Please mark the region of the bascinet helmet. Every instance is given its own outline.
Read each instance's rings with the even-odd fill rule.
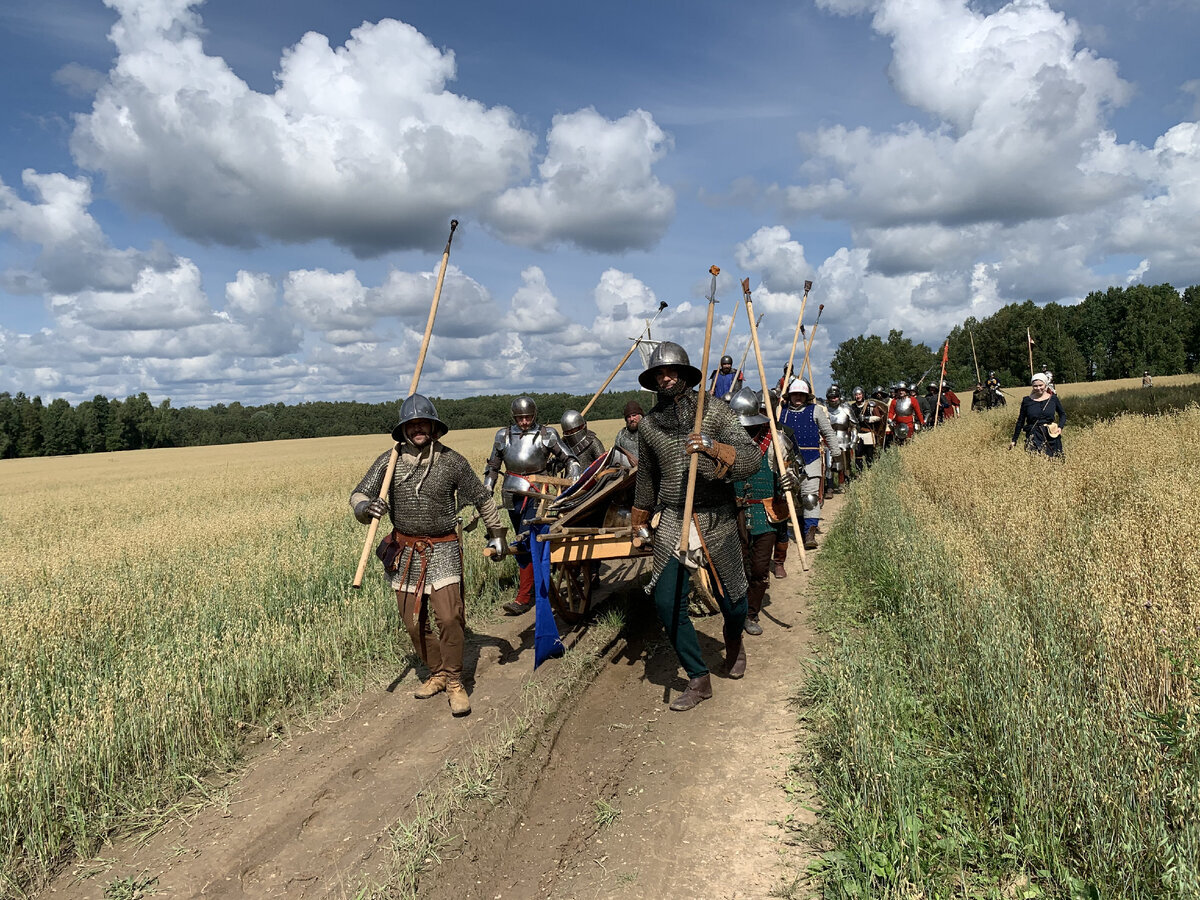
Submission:
[[[723,355],[720,359],[719,365],[723,367],[727,364],[731,366],[733,365],[733,361],[732,356],[728,355]]]
[[[406,398],[401,405],[399,422],[390,435],[397,442],[405,441],[404,426],[411,421],[423,419],[431,421],[433,425],[433,439],[438,439],[446,434],[450,428],[444,422],[439,419],[436,409],[431,401],[425,396],[418,394],[413,394]]]
[[[536,402],[530,397],[526,395],[522,395],[513,400],[510,407],[511,416],[515,420],[517,416],[532,416],[535,423],[537,419],[537,409]]]
[[[560,421],[564,437],[568,436],[585,428],[587,424],[581,413],[572,409],[568,409],[563,414]]]
[[[736,392],[729,401],[730,408],[737,416],[743,426],[750,427],[767,423],[768,419],[761,411],[761,402],[758,392],[747,387]]]
[[[665,341],[657,346],[651,354],[648,366],[639,376],[639,383],[648,390],[657,392],[658,388],[654,370],[664,367],[671,367],[678,371],[681,379],[690,387],[695,387],[704,379],[700,370],[691,365],[686,351],[677,343]]]

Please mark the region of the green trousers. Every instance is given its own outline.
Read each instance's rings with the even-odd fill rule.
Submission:
[[[659,618],[688,677],[695,678],[708,674],[693,624],[688,613],[688,590],[691,572],[676,559],[671,559],[667,563],[654,588],[654,600]],[[733,602],[721,592],[717,592],[716,599],[724,619],[723,634],[727,648],[740,643],[748,607],[745,594]]]

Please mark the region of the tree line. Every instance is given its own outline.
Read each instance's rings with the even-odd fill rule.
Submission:
[[[400,400],[373,404],[348,401],[325,401],[287,405],[280,403],[252,406],[236,402],[205,407],[173,407],[169,398],[155,405],[144,392],[121,400],[100,394],[74,407],[62,397],[45,404],[40,396],[0,393],[0,459],[171,447],[206,445],[361,434],[387,434],[398,421]],[[497,427],[510,421],[510,405],[513,395],[493,395],[459,399],[432,398],[441,418],[453,429]],[[557,425],[566,408],[582,409],[591,396],[549,393],[534,395],[542,423]],[[619,418],[627,400],[636,398],[648,407],[645,391],[604,393],[589,412],[589,419]]]
[[[1200,286],[1190,286],[1181,293],[1169,284],[1155,286],[1142,285],[1091,292],[1080,304],[1065,306],[1054,302],[1038,307],[1031,301],[1005,306],[982,320],[970,317],[950,331],[947,379],[956,389],[969,389],[977,381],[972,338],[982,380],[993,371],[1004,386],[1025,385],[1030,377],[1027,329],[1033,340],[1033,364],[1038,371],[1050,370],[1059,383],[1140,377],[1145,371],[1157,376],[1200,371]],[[853,337],[839,344],[831,364],[834,379],[847,390],[858,384],[867,390],[899,380],[934,380],[940,370],[940,345],[934,349],[906,338],[901,331],[892,330],[886,339],[874,335]]]

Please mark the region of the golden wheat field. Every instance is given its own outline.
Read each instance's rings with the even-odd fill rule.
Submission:
[[[374,558],[361,592],[349,589],[366,531],[349,514],[348,495],[376,456],[392,446],[387,435],[378,435],[2,461],[0,471],[0,753],[0,896],[45,875],[66,853],[90,854],[111,828],[178,791],[189,776],[233,757],[243,729],[362,680],[373,663],[406,658],[409,650]],[[446,441],[481,471],[495,430],[481,429],[448,434]],[[496,570],[488,572],[470,548],[483,540],[479,531],[468,536],[467,593],[497,598]],[[621,422],[595,424],[609,441]]]

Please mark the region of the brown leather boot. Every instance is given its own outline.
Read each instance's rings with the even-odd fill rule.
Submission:
[[[428,699],[447,689],[447,675],[440,673],[432,675],[415,690],[413,696],[417,699]]]
[[[803,542],[806,550],[813,550],[817,549],[817,545],[816,536],[818,528],[814,525],[809,527],[805,532]]]
[[[739,634],[735,640],[726,644],[726,653],[725,664],[728,677],[732,679],[739,679],[745,676],[747,658],[741,634]]]
[[[464,686],[459,680],[447,681],[446,688],[448,700],[452,714],[457,717],[464,716],[471,712],[471,708],[469,698]]]
[[[774,546],[773,560],[772,565],[772,574],[777,579],[781,579],[786,577],[785,561],[787,556],[788,543],[786,540],[782,542],[777,541]]]
[[[674,711],[688,711],[697,706],[703,700],[713,697],[710,676],[706,674],[697,678],[690,679],[686,690],[670,703],[669,708]]]
[[[505,604],[503,608],[506,615],[514,616],[522,614],[534,609],[534,576],[532,564],[519,568],[519,579],[518,592],[515,599]]]

